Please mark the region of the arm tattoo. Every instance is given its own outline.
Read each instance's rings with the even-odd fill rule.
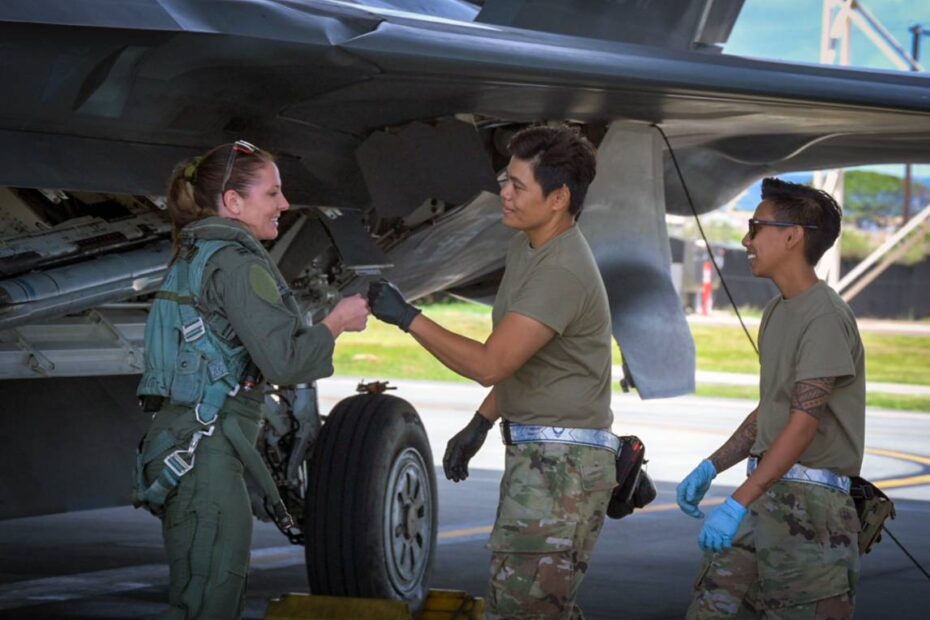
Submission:
[[[757,421],[758,409],[754,409],[728,440],[715,452],[709,458],[714,465],[718,473],[731,467],[748,456],[756,438],[758,427]]]
[[[820,420],[824,414],[836,380],[836,377],[825,377],[798,381],[795,385],[791,401],[791,411],[798,410]]]

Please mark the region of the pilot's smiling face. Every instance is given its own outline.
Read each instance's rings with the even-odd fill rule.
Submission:
[[[555,192],[551,193],[549,197],[544,196],[541,185],[537,182],[532,164],[528,161],[512,157],[507,168],[507,176],[502,186],[500,193],[503,205],[503,222],[507,227],[519,230],[527,230],[536,228],[548,222],[554,215],[550,203]]]
[[[278,236],[278,219],[281,213],[289,208],[289,204],[282,192],[279,170],[275,164],[271,163],[261,168],[254,182],[249,188],[247,195],[241,195],[241,209],[237,218],[241,222],[260,240],[272,240]]]

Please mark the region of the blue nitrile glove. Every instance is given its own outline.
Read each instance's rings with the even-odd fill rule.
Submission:
[[[705,459],[677,486],[677,502],[681,510],[686,514],[695,518],[702,518],[705,514],[696,507],[703,498],[717,474],[716,468],[709,459]]]
[[[706,520],[698,539],[699,547],[705,551],[718,552],[730,548],[741,523],[748,511],[731,496],[727,498],[724,504],[713,511]]]
[[[410,325],[421,311],[413,305],[406,302],[401,292],[394,284],[382,279],[369,285],[368,296],[368,302],[371,313],[381,321],[398,326],[405,332],[409,332]]]

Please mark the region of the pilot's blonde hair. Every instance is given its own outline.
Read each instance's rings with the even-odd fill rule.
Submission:
[[[222,184],[227,162],[234,144],[230,143],[215,147],[202,156],[194,157],[180,162],[175,168],[169,180],[167,191],[167,209],[172,222],[172,238],[176,254],[178,247],[178,239],[181,229],[193,222],[217,215],[223,192]],[[250,188],[256,181],[262,168],[275,160],[274,155],[258,148],[254,153],[239,153],[235,158],[225,190],[234,190],[246,197]]]

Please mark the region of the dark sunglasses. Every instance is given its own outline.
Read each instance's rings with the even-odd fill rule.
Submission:
[[[759,230],[759,226],[772,226],[785,228],[789,227],[800,226],[807,229],[817,229],[817,225],[806,225],[788,222],[769,220],[765,220],[750,218],[748,221],[748,233],[750,239],[754,239]]]
[[[238,140],[233,144],[226,162],[225,170],[221,186],[221,195],[225,193],[229,180],[231,176],[234,164],[239,153],[253,155],[259,151],[258,147],[244,140]]]

